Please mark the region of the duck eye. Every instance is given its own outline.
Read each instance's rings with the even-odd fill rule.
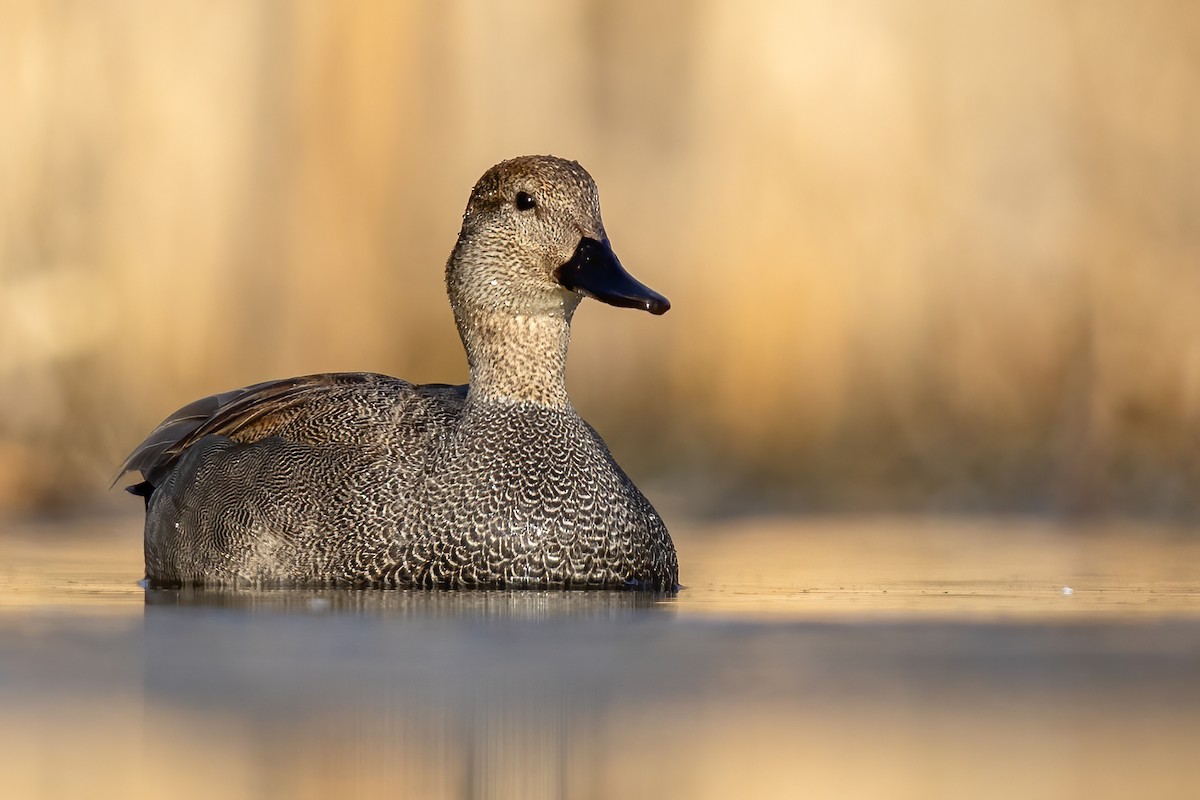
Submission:
[[[521,211],[526,211],[534,209],[537,204],[535,198],[531,195],[523,191],[516,193],[515,202],[516,208]]]

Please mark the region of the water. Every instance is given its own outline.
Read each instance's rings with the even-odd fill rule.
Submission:
[[[140,588],[140,521],[124,517],[86,523],[7,524],[0,537],[0,791],[4,797],[122,796],[324,797],[360,794],[413,797],[851,797],[1200,798],[1200,535],[1128,522],[1069,527],[1023,519],[778,519],[674,526],[686,590],[671,598],[625,593],[498,592],[147,592]]]

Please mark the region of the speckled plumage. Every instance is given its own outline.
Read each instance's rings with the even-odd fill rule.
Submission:
[[[594,182],[578,164],[549,157],[526,157],[501,163],[484,174],[472,193],[446,273],[450,300],[471,368],[469,386],[417,385],[375,374],[325,374],[266,383],[196,401],[165,420],[126,461],[121,470],[141,470],[146,501],[146,577],[155,584],[340,585],[434,587],[636,587],[672,591],[678,582],[675,549],[660,516],[615,462],[599,435],[576,414],[566,395],[564,374],[571,319],[582,294],[662,314],[669,304],[623,272],[607,246]]]

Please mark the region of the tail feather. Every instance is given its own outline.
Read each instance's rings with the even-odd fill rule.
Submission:
[[[147,511],[149,505],[150,499],[156,487],[148,481],[142,481],[142,482],[125,487],[125,491],[134,495],[143,497]]]

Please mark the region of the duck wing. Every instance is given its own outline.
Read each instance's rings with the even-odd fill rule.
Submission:
[[[160,483],[187,448],[205,436],[215,434],[243,442],[254,441],[274,435],[315,404],[347,393],[416,391],[444,396],[445,400],[461,405],[466,387],[432,385],[419,387],[391,377],[370,373],[326,373],[265,382],[213,395],[194,401],[176,411],[163,420],[123,462],[113,484],[128,472],[138,470],[152,487]],[[142,494],[148,487],[130,487],[136,493]]]

